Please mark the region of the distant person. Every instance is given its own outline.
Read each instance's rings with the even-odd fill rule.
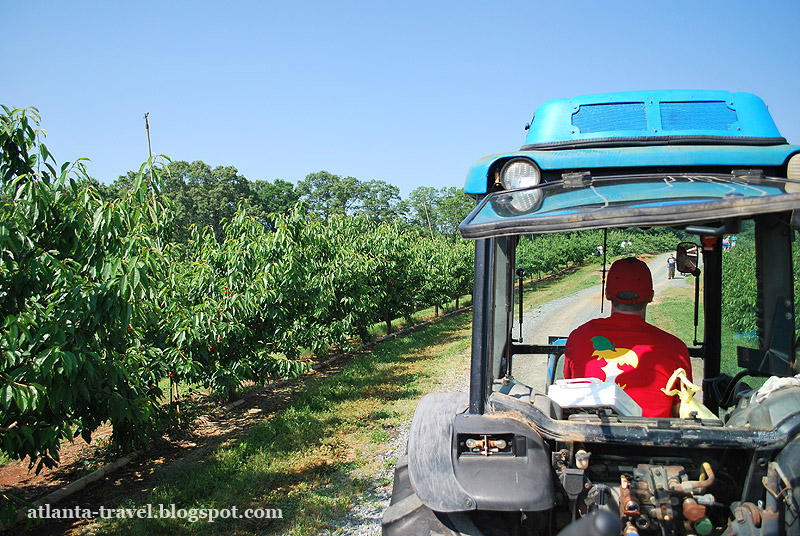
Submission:
[[[674,254],[670,254],[667,260],[668,268],[668,279],[674,279],[675,275],[676,261]]]
[[[566,344],[564,378],[594,377],[604,381],[614,381],[640,406],[644,417],[669,417],[678,415],[679,397],[665,395],[662,389],[676,369],[683,368],[691,382],[691,366],[687,347],[680,339],[646,322],[646,308],[654,296],[652,277],[647,264],[633,257],[615,261],[609,270],[605,296],[612,302],[610,317],[591,320],[572,331]]]

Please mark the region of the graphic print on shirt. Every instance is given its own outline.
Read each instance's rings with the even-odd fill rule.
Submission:
[[[594,349],[592,356],[596,358],[596,361],[590,361],[587,365],[587,373],[591,376],[601,378],[605,381],[612,381],[616,382],[616,377],[625,372],[633,371],[639,365],[639,357],[632,349],[622,348],[616,348],[607,337],[599,336],[595,336],[590,339]],[[604,376],[600,375],[597,370],[603,371]],[[624,389],[626,385],[619,384]]]

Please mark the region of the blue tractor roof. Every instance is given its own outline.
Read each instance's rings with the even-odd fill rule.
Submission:
[[[784,165],[790,156],[800,151],[800,147],[789,145],[780,134],[763,101],[758,97],[749,93],[703,90],[659,90],[609,93],[554,100],[542,104],[537,110],[529,128],[525,143],[519,150],[479,159],[469,170],[465,187],[465,193],[478,195],[487,193],[494,182],[493,173],[505,162],[516,157],[529,158],[544,172],[560,172],[577,170],[667,168],[776,167]]]
[[[643,141],[678,136],[722,138],[739,141],[751,139],[773,143],[785,143],[773,121],[764,102],[758,97],[749,93],[702,90],[662,90],[609,93],[554,100],[542,104],[536,111],[523,148],[539,148],[557,145],[596,146],[599,140],[620,141],[626,139]]]

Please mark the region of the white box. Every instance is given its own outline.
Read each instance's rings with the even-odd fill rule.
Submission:
[[[599,408],[610,408],[623,416],[642,416],[642,408],[614,382],[603,382],[596,378],[573,378],[556,380],[555,384],[549,386],[548,395],[551,399],[565,409],[572,408],[590,409]]]

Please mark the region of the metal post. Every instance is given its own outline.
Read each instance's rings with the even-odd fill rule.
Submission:
[[[153,180],[152,161],[151,162],[152,156],[151,143],[150,139],[149,124],[148,117],[150,112],[146,112],[144,116],[146,127],[146,131],[148,147],[148,158],[150,179],[152,183]]]
[[[423,196],[422,200],[428,225],[429,226],[429,230],[432,239],[434,238],[430,219],[428,212],[427,205]]]
[[[606,274],[607,252],[607,244],[608,228],[604,229],[603,252],[603,267],[602,271],[601,294],[601,315],[604,310],[605,282],[606,282]]]
[[[703,373],[704,379],[710,379],[719,376],[720,372],[721,338],[720,340],[721,322],[722,263],[722,248],[720,236],[703,236],[702,239],[703,245],[704,279],[704,327],[705,331],[703,351],[704,369]],[[712,412],[717,413],[719,406],[718,401],[715,397],[710,382],[703,382],[703,402]]]
[[[469,412],[473,414],[483,414],[490,386],[491,376],[489,370],[492,334],[492,316],[491,312],[493,299],[494,249],[494,239],[482,239],[475,242],[475,273],[473,299],[473,316],[471,366],[469,400]]]

